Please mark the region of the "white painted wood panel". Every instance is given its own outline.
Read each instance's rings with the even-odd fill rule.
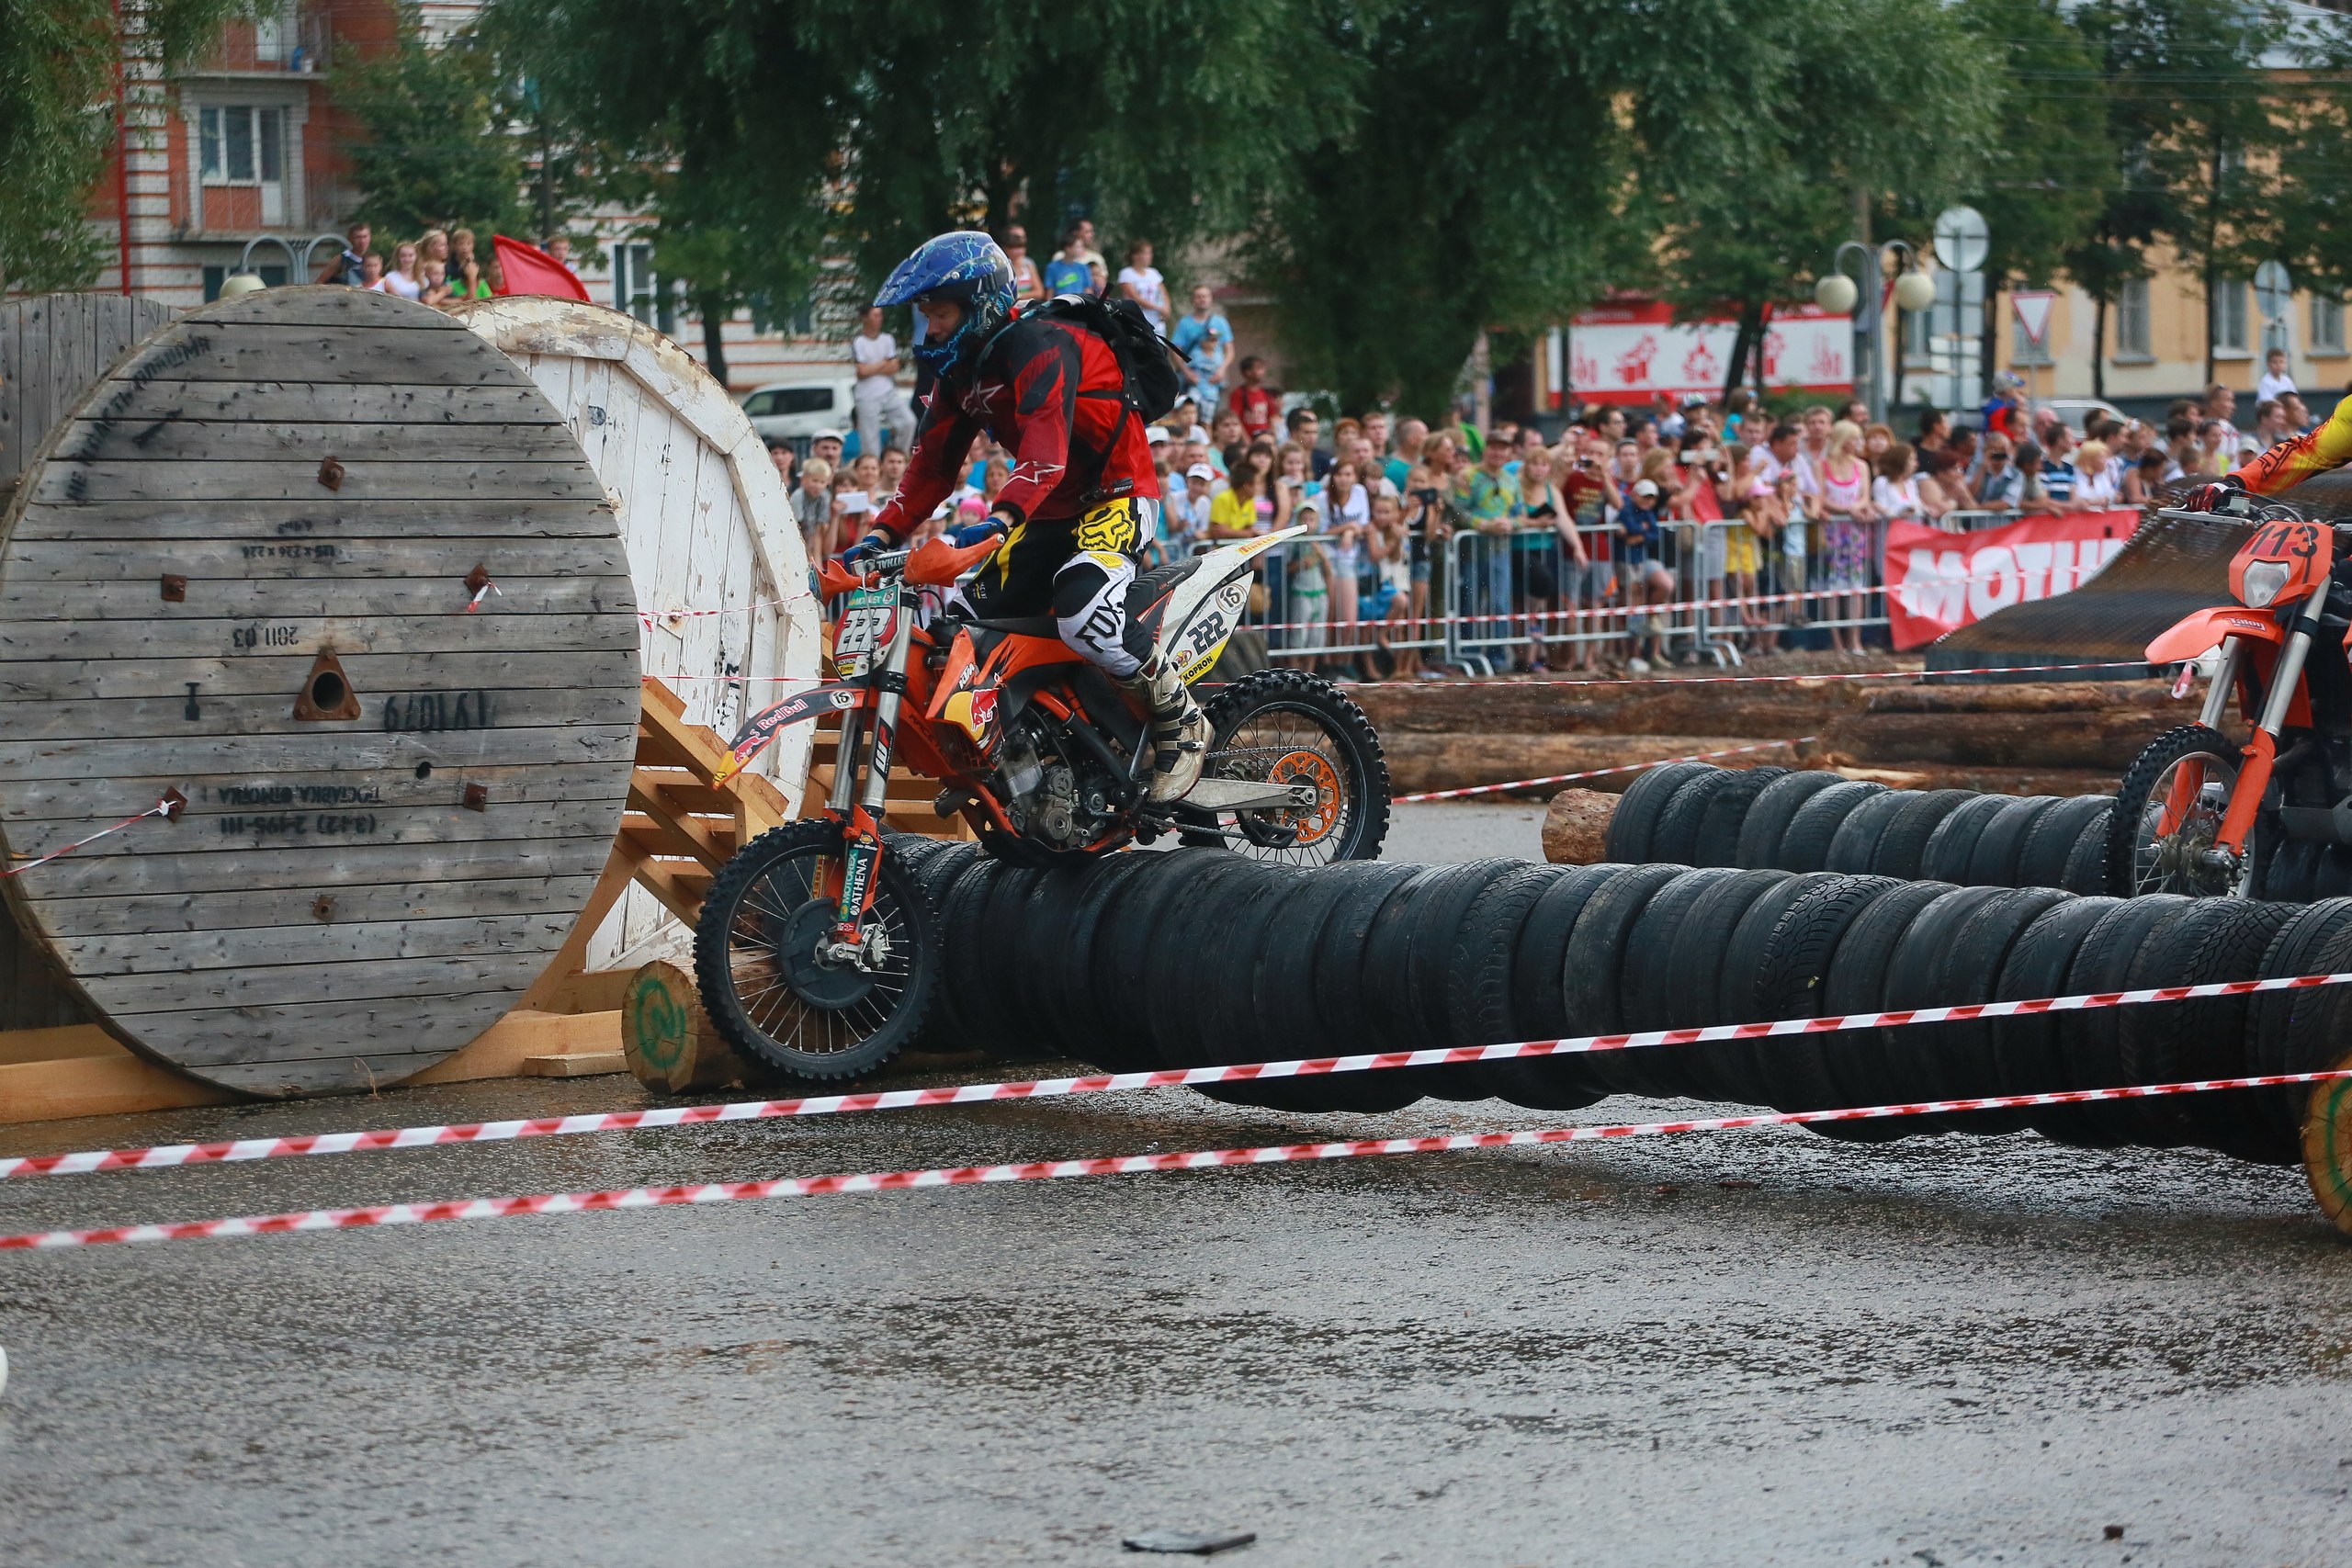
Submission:
[[[628,315],[600,306],[537,297],[511,297],[462,306],[457,318],[513,358],[561,412],[618,513],[640,609],[643,669],[668,682],[686,703],[686,717],[729,736],[747,712],[779,694],[778,681],[816,679],[820,670],[819,608],[789,500],[759,438],[729,393],[676,344]],[[642,889],[632,888],[589,946],[590,966],[605,967],[660,953],[683,937],[675,920]],[[797,807],[808,777],[809,731],[803,726],[789,732],[758,764]]]

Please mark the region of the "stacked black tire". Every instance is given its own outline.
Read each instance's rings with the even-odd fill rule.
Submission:
[[[1961,886],[1845,871],[1641,864],[1563,867],[1499,860],[1432,867],[1361,862],[1311,870],[1265,864],[1215,850],[1118,854],[1068,872],[1008,867],[963,846],[909,845],[943,919],[948,965],[925,1043],[1022,1056],[1065,1055],[1121,1072],[1352,1055],[2352,969],[2352,897],[2299,908],[2239,900],[2077,897],[2050,886]],[[1566,1111],[1621,1092],[1813,1110],[2332,1067],[2352,1036],[2352,987],[2325,987],[2262,996],[2053,1014],[2017,1020],[1250,1081],[1208,1090],[1229,1101],[1305,1111],[1394,1110],[1424,1096]],[[1943,1132],[2003,1133],[2030,1128],[2079,1145],[2199,1144],[2250,1159],[2293,1164],[2304,1092],[2280,1089],[1988,1113],[1820,1124],[1826,1135],[1865,1141]]]
[[[1962,886],[2063,889],[2086,895],[2104,892],[2107,832],[2113,801],[2105,795],[2016,797],[1957,790],[1902,791],[1826,772],[1766,768],[1726,770],[1688,761],[1651,769],[1630,785],[1610,822],[1606,845],[1610,860],[1809,874],[1824,872],[1940,882]]]

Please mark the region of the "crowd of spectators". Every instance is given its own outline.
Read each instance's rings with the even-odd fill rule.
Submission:
[[[1482,433],[1455,415],[1437,423],[1375,409],[1325,423],[1313,406],[1286,407],[1259,356],[1236,356],[1233,329],[1208,286],[1194,287],[1171,320],[1170,292],[1148,243],[1134,244],[1114,275],[1081,220],[1040,265],[1017,226],[1003,237],[1023,299],[1070,290],[1114,291],[1143,308],[1191,369],[1190,392],[1149,434],[1163,496],[1155,560],[1301,525],[1312,532],[1261,558],[1251,610],[1276,655],[1335,671],[1439,676],[1446,615],[1475,628],[1488,658],[1521,669],[1622,667],[1643,673],[1690,640],[1657,608],[1685,598],[1713,600],[1709,636],[1755,654],[1804,643],[1859,654],[1884,573],[1885,524],[1901,521],[1959,529],[2035,516],[2141,507],[2183,481],[2218,473],[2312,421],[2275,355],[2247,431],[2235,426],[2236,395],[2223,385],[2174,404],[2161,426],[2093,411],[2078,431],[2050,409],[2030,410],[2009,377],[1973,429],[1930,409],[1903,434],[1858,400],[1775,414],[1748,394],[1582,408],[1556,436],[1506,419]],[[895,489],[911,434],[889,394],[900,362],[879,311],[867,311],[851,345],[858,374],[855,457],[843,462],[844,431],[820,434],[803,462],[780,445],[775,455],[812,558],[837,550]],[[960,490],[925,526],[982,517],[1011,475],[1011,455],[983,443]]]
[[[387,251],[377,247],[371,225],[362,220],[349,225],[342,251],[324,266],[314,281],[386,292],[438,308],[462,300],[486,299],[502,290],[503,283],[495,246],[478,247],[475,231],[462,226],[429,229],[415,239],[397,241]],[[569,266],[570,239],[560,233],[548,239],[542,247],[552,259]]]

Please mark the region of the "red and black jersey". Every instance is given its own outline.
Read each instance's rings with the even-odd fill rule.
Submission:
[[[876,514],[874,526],[901,540],[960,484],[975,440],[985,428],[1014,459],[1010,482],[993,504],[1020,519],[1057,520],[1078,516],[1090,496],[1158,499],[1159,492],[1144,422],[1125,407],[1124,373],[1113,350],[1098,334],[1066,321],[1019,314],[990,341],[973,370],[940,378],[923,406],[910,458],[898,491]]]

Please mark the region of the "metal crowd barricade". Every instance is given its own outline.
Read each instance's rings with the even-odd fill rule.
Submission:
[[[1415,650],[1442,662],[1448,655],[1449,625],[1432,582],[1422,617],[1412,616],[1409,584],[1399,600],[1405,610],[1375,620],[1368,616],[1358,573],[1356,593],[1348,593],[1340,583],[1341,544],[1336,534],[1293,537],[1265,553],[1257,581],[1266,589],[1262,604],[1245,612],[1244,628],[1262,631],[1270,658],[1304,661],[1360,660],[1380,646],[1393,651]],[[1319,549],[1324,588],[1320,599],[1297,592],[1302,566]]]

